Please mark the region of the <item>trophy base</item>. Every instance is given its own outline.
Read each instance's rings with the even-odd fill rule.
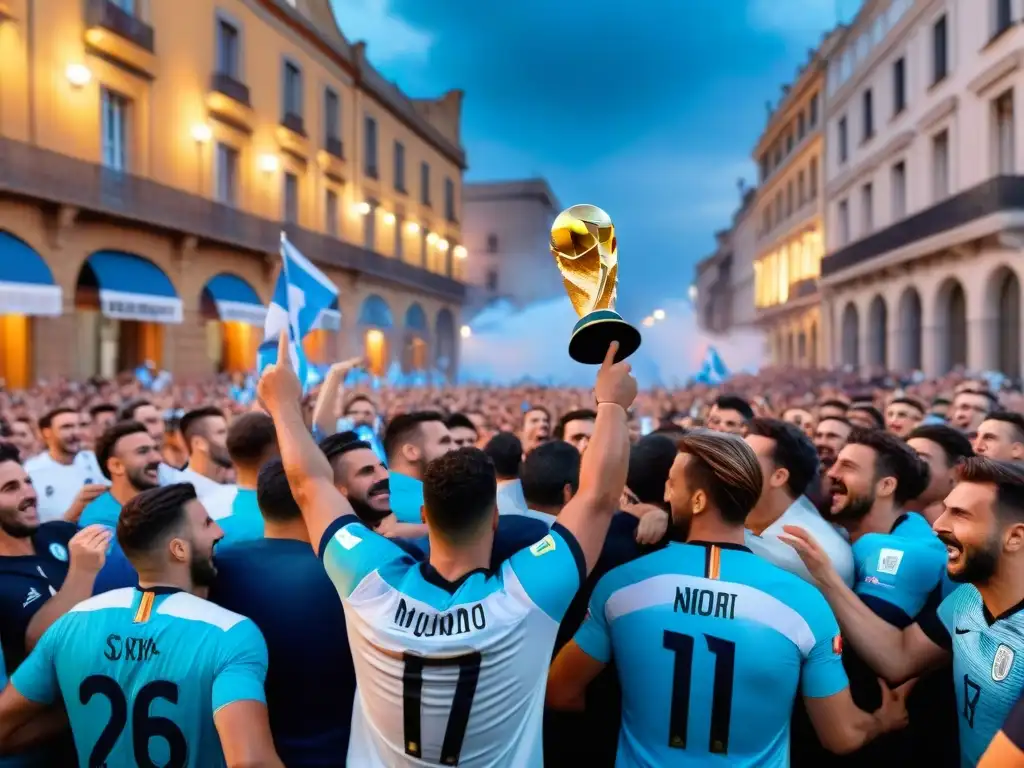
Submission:
[[[595,310],[581,318],[574,326],[569,345],[569,354],[572,359],[582,364],[597,365],[602,363],[612,341],[618,341],[619,347],[615,356],[615,362],[619,362],[634,353],[641,346],[641,336],[638,330],[626,322],[613,310]]]

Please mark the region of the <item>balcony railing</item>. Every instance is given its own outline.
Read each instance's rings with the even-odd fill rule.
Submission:
[[[211,85],[211,90],[218,92],[247,107],[251,107],[250,94],[248,86],[226,73],[217,72],[212,76]]]
[[[92,216],[142,224],[169,232],[195,236],[203,240],[257,253],[277,253],[282,225],[134,175],[119,172],[10,139],[0,138],[0,195],[8,194],[75,208]],[[289,236],[305,255],[322,265],[362,273],[414,289],[432,293],[447,301],[462,303],[466,287],[460,282],[321,234],[288,225]]]
[[[153,28],[140,19],[124,10],[111,0],[88,0],[86,8],[86,23],[88,27],[100,27],[109,31],[134,44],[140,48],[151,53],[155,52],[155,38]]]
[[[296,134],[305,137],[304,120],[302,116],[291,112],[287,112],[282,116],[281,125]]]

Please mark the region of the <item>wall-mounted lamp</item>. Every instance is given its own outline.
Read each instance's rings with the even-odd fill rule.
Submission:
[[[426,242],[432,245],[437,242],[438,238],[437,234],[433,232],[429,232],[426,237]]]
[[[267,153],[260,156],[258,164],[259,170],[265,173],[274,173],[280,168],[280,161],[276,154]]]
[[[365,201],[356,203],[353,207],[353,210],[357,215],[364,216],[368,215],[371,211],[371,207],[369,203]]]
[[[463,339],[468,338],[473,334],[471,328],[467,325],[463,325],[460,329],[460,335]]]
[[[446,239],[442,239],[438,241],[437,246],[438,250],[445,252],[449,249],[449,243]]]
[[[408,234],[413,235],[418,234],[420,230],[419,224],[413,221],[408,221],[405,225],[405,229]]]
[[[654,320],[661,321],[665,319],[666,315],[665,311],[662,309],[655,309],[652,314]]]
[[[209,142],[212,138],[213,133],[211,127],[204,123],[200,123],[193,126],[191,130],[191,136],[196,143],[204,144]]]
[[[66,78],[73,87],[80,88],[85,86],[91,81],[92,75],[91,71],[86,65],[79,63],[74,63],[68,65],[65,71]]]
[[[453,250],[454,257],[461,260],[467,258],[468,252],[466,248],[462,245],[456,245]]]
[[[385,211],[383,215],[383,220],[386,225],[393,225],[396,220],[395,214],[389,211]]]

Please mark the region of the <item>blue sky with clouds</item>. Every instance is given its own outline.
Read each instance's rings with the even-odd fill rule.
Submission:
[[[367,40],[370,59],[387,76],[413,96],[437,95],[452,87],[464,89],[463,140],[471,165],[467,180],[496,180],[538,175],[546,177],[564,206],[589,201],[609,211],[618,228],[620,259],[620,308],[629,314],[643,313],[667,298],[685,296],[695,263],[713,249],[713,231],[726,226],[738,200],[737,179],[756,180],[750,150],[766,122],[766,100],[774,100],[824,31],[840,17],[848,19],[859,0],[586,0],[332,0],[339,26],[350,40]]]

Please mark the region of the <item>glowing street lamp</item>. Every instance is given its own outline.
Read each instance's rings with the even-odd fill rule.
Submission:
[[[688,292],[689,298],[691,302],[696,302],[698,294],[698,290],[696,285],[691,285]]]
[[[659,322],[664,320],[666,316],[665,310],[661,309],[655,309],[652,314],[653,319]]]
[[[468,338],[472,335],[471,327],[467,325],[463,325],[460,329],[460,335],[463,339]]]

